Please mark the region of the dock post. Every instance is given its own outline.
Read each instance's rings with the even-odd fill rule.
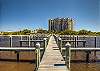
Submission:
[[[47,38],[44,38],[44,46],[45,44],[44,51],[46,49],[47,45]]]
[[[75,40],[75,36],[73,34],[72,39],[73,40]],[[73,43],[73,47],[75,47],[75,42],[71,42]]]
[[[89,54],[92,52],[88,50],[87,52],[86,50],[86,62],[89,63]]]
[[[86,42],[83,42],[83,47],[87,46],[86,45],[85,46]]]
[[[94,51],[94,61],[96,61],[96,51]],[[97,38],[96,40],[96,35],[95,38],[95,49],[97,47],[96,42]]]
[[[12,35],[10,35],[10,47],[12,47]]]
[[[17,62],[19,62],[19,51],[16,51],[17,55]]]
[[[57,36],[57,38],[57,44],[58,46],[58,42],[59,40]]]
[[[12,47],[12,35],[10,35],[10,47]],[[9,54],[12,55],[12,52]]]
[[[70,71],[70,67],[71,57],[71,50],[70,49],[71,45],[68,41],[65,45],[66,50],[65,53],[66,58],[65,59],[65,63],[68,67],[69,71]]]
[[[86,42],[84,41],[83,43],[83,47],[86,47]],[[85,36],[84,35],[84,40],[85,40]]]
[[[70,34],[70,39],[68,40],[71,40],[71,36]]]
[[[79,37],[77,35],[77,39],[78,41]],[[77,46],[78,46],[78,42],[77,42]]]
[[[20,41],[20,47],[22,47],[22,41]]]
[[[22,34],[20,37],[20,40],[22,40]]]
[[[29,48],[30,46],[30,34],[29,36]]]
[[[36,71],[38,70],[40,62],[40,43],[37,42],[36,45]]]
[[[76,39],[77,41],[76,37],[75,35],[75,48],[76,48],[76,44],[77,42]]]
[[[96,47],[96,35],[95,37],[95,49]]]
[[[62,52],[62,39],[60,37],[58,38],[60,41],[60,48],[59,46],[60,49],[61,54]]]
[[[20,40],[23,40],[22,38],[23,38],[22,34],[20,37]],[[20,41],[20,47],[22,47],[22,42]]]
[[[76,47],[77,40],[75,35],[75,37],[75,49],[77,46]],[[75,50],[75,55],[76,57],[76,53],[77,53]]]

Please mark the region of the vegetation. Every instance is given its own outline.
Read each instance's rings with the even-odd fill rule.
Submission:
[[[74,31],[68,30],[56,32],[52,31],[53,32],[42,29],[36,29],[35,32],[31,30],[27,29],[24,29],[24,30],[13,32],[0,32],[0,35],[26,35],[39,33],[42,34],[50,34],[54,33],[54,34],[67,35],[100,35],[100,32],[94,32],[86,30],[82,29],[84,30]]]
[[[86,30],[83,29],[83,30],[76,31],[66,30],[59,33],[61,35],[94,35],[95,36],[96,35],[100,35],[100,32],[94,32]]]
[[[31,30],[25,29],[21,31],[11,32],[1,32],[1,35],[27,35],[31,33]]]
[[[45,34],[49,32],[46,30],[41,29],[37,29],[34,31],[28,29],[24,29],[24,30],[13,32],[1,32],[0,35],[26,35],[39,33],[41,34],[44,33]]]
[[[62,31],[58,34],[63,35],[77,35],[77,32],[76,31],[66,30],[64,31]]]
[[[49,32],[46,30],[40,29],[36,31],[38,32],[36,33],[42,33],[40,34],[44,33],[45,34]]]

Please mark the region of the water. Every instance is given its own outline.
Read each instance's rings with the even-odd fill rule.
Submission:
[[[100,71],[100,63],[87,63],[89,64],[85,63],[71,63],[71,71]]]
[[[35,67],[35,63],[27,62],[23,62],[9,61],[0,61],[0,71],[34,71]],[[95,63],[86,63],[82,62],[80,63],[71,63],[71,71],[100,71],[100,62],[98,63],[99,62]],[[20,60],[34,60],[35,58],[35,54],[32,52],[26,52],[28,53],[25,52],[21,52]],[[1,53],[0,54],[0,59],[15,59],[16,61],[16,54],[13,52],[3,52]]]
[[[35,67],[35,62],[33,62],[37,59],[36,58],[34,50],[33,52],[21,52],[20,55],[20,60],[23,60],[20,62],[16,62],[16,56],[15,52],[11,52],[7,51],[6,52],[0,51],[0,60],[1,58],[0,63],[0,71],[34,71]],[[100,62],[93,62],[88,63],[82,62],[72,62],[71,65],[71,71],[100,71]],[[85,57],[86,53],[84,52],[76,52],[76,56],[74,51],[73,53],[72,51],[72,55],[71,59],[74,60],[81,60],[85,61],[86,55]],[[9,37],[7,36],[4,37],[0,36],[0,47],[6,47],[10,46],[10,44]],[[94,37],[88,37],[82,38],[84,37],[80,37],[77,39],[85,39],[86,41],[86,46],[89,47],[94,47]],[[22,39],[18,36],[14,36],[16,37],[13,37],[13,46],[19,47],[20,45],[19,40]],[[100,47],[100,37],[98,36],[96,41],[97,41],[96,45],[98,46],[96,47]],[[98,51],[96,56],[96,60],[100,61],[98,60],[100,60],[100,52]],[[90,55],[90,59],[91,61],[95,58],[94,57],[93,51]],[[82,43],[78,43],[78,47],[82,47]],[[23,46],[28,46],[28,43],[23,43]],[[41,47],[44,47],[44,45],[45,44],[41,43]],[[27,39],[27,37],[23,37],[23,39]],[[64,56],[64,52],[63,50],[63,54]],[[33,42],[32,47],[34,44]],[[3,58],[3,62],[2,60]],[[10,58],[10,62],[9,60]],[[26,60],[28,61],[25,61]]]
[[[71,53],[71,61],[72,59],[71,66],[71,71],[100,71],[100,51],[97,51],[96,53],[96,57],[93,51],[92,51],[90,55],[89,53],[89,59],[90,63],[86,63],[86,52],[84,51],[75,51],[77,52],[73,51]],[[86,40],[86,47],[91,47],[91,48],[95,47],[95,37],[93,36],[78,36],[78,38],[76,39],[81,40]],[[96,47],[99,48],[100,46],[100,36],[97,36],[96,39]],[[73,36],[71,36],[71,38],[68,36],[61,37],[63,36],[60,37],[63,39],[68,40],[72,39],[70,40],[75,40],[75,37]],[[77,43],[77,47],[83,47],[83,43],[82,42],[80,43],[81,42]],[[75,47],[75,43],[71,43],[72,47]],[[65,55],[65,51],[63,51],[62,55],[64,56]],[[99,61],[97,62],[93,62],[94,60]],[[63,43],[63,47],[65,44],[67,43]]]
[[[0,59],[3,59],[3,61],[2,60],[0,60],[0,71],[34,71],[35,68],[35,63],[34,60],[36,60],[35,56],[36,57],[34,52],[22,52],[20,53],[20,60],[23,60],[23,61],[20,61],[20,62],[16,62],[16,54],[14,52],[8,52],[8,51],[7,52],[0,52]],[[27,61],[24,61],[24,60],[27,60]],[[32,62],[33,61],[33,62]]]
[[[11,62],[0,62],[0,71],[34,71],[35,67],[35,64],[27,63],[23,63]]]
[[[16,62],[17,59],[16,54],[14,51],[10,52],[12,51],[0,51],[0,71],[34,71],[36,65],[35,61],[36,63],[36,56],[35,51],[27,52],[20,52],[20,62]],[[0,47],[10,47],[10,37],[8,36],[0,36]],[[20,46],[19,40],[21,40],[21,36],[13,36],[12,39],[12,46],[15,47],[20,47]],[[27,36],[23,36],[22,38],[23,40],[27,40],[30,38]],[[42,38],[34,37],[33,40],[38,39],[43,39],[44,36],[40,37]],[[23,45],[23,47],[27,47],[28,45],[28,43],[24,42]],[[35,47],[36,42],[35,44],[33,44],[35,43],[31,43],[31,47]],[[41,47],[44,47],[44,42],[39,43],[41,44]],[[41,56],[42,58],[43,51],[41,51]]]

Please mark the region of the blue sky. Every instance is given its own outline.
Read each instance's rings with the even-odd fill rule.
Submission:
[[[74,19],[74,29],[76,30],[85,29],[93,31],[100,31],[100,0],[0,0],[0,31],[14,31],[21,30],[26,28],[30,29],[41,28],[48,29],[48,19],[52,18],[61,17],[70,17]]]

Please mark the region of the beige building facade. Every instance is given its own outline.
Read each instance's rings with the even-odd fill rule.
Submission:
[[[60,31],[63,31],[67,29],[68,30],[73,30],[73,22],[72,18],[57,18],[53,19],[49,19],[48,22],[48,27],[49,29],[47,30],[52,31],[58,31],[56,32]]]

